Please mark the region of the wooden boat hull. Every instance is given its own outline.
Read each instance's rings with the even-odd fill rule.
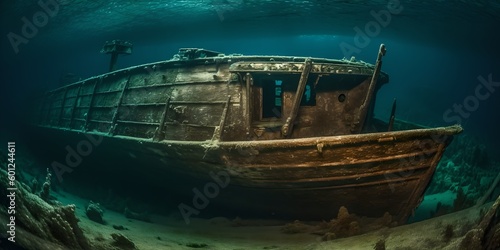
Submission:
[[[45,93],[41,99],[33,116],[35,126],[56,132],[60,142],[67,143],[69,137],[76,134],[102,136],[102,146],[97,147],[104,152],[99,159],[97,171],[128,171],[136,182],[149,182],[181,200],[179,205],[180,213],[198,214],[205,209],[229,208],[237,213],[304,219],[328,220],[335,217],[341,205],[359,215],[378,217],[388,212],[402,224],[418,204],[451,137],[462,130],[457,126],[429,129],[413,129],[395,132],[371,133],[377,122],[373,113],[376,91],[390,79],[381,69],[381,59],[385,52],[385,46],[381,45],[375,66],[362,62],[300,57],[224,55],[200,49],[182,49],[172,60],[136,66],[80,81]],[[57,176],[69,169],[52,165]],[[383,132],[392,124],[374,130]],[[127,161],[134,164],[120,164],[118,160]],[[134,165],[126,170],[125,165]]]
[[[209,194],[209,209],[224,209],[238,213],[262,216],[307,220],[328,220],[334,218],[341,206],[347,207],[350,212],[369,217],[379,217],[388,212],[400,223],[404,223],[419,203],[447,144],[451,141],[452,135],[461,132],[459,125],[450,127],[352,135],[264,141],[219,142],[213,141],[198,142],[194,141],[167,141],[155,142],[128,137],[117,136],[111,137],[106,134],[90,133],[86,135],[103,136],[99,149],[109,155],[108,150],[124,154],[112,157],[136,163],[134,171],[169,192],[173,190],[182,203],[197,210],[193,200],[195,188]],[[55,131],[51,128],[46,128],[66,138],[75,135],[77,131]],[[106,165],[107,171],[126,171],[122,165]],[[225,185],[214,186],[214,175],[218,175]]]

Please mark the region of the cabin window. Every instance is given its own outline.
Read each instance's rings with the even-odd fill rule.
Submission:
[[[294,95],[297,90],[299,80],[298,76],[291,77],[275,78],[267,76],[258,79],[257,84],[258,87],[254,89],[254,104],[255,102],[254,110],[258,111],[254,115],[254,119],[259,120],[273,118],[281,118],[282,116],[284,101],[284,94],[290,95],[290,94]],[[305,86],[304,93],[301,99],[300,106],[316,106],[316,98],[315,79],[309,79]]]
[[[281,80],[263,79],[262,84],[262,118],[280,118],[282,111],[282,85],[283,81]]]

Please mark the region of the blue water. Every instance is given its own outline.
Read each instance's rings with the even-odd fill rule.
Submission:
[[[0,138],[21,138],[26,128],[20,125],[29,117],[25,107],[36,93],[60,86],[60,77],[68,71],[84,79],[107,72],[109,56],[98,53],[105,41],[116,39],[128,40],[134,44],[132,55],[119,57],[118,68],[169,59],[182,47],[198,47],[226,53],[288,55],[334,58],[353,57],[374,64],[379,45],[383,42],[387,47],[387,54],[384,58],[383,70],[390,75],[390,82],[377,93],[376,117],[388,119],[394,97],[398,101],[396,117],[430,126],[442,126],[460,123],[468,134],[484,144],[491,159],[500,160],[498,149],[500,145],[500,45],[500,1],[374,1],[321,0],[253,1],[249,0],[111,1],[43,0],[39,2],[23,0],[19,1],[1,1],[0,6],[0,68]]]

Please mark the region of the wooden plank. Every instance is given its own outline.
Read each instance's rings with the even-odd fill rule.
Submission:
[[[174,104],[224,104],[227,102],[225,101],[198,101],[192,100],[194,101],[172,101],[169,103]]]
[[[419,205],[423,198],[423,194],[426,188],[431,180],[437,165],[441,158],[446,146],[443,142],[437,145],[437,152],[431,162],[430,167],[425,174],[425,175],[418,179],[417,186],[409,198],[406,206],[402,212],[405,216],[401,216],[398,222],[399,226],[400,225],[404,224],[408,218],[413,212],[415,208]]]
[[[97,120],[91,119],[93,120],[89,120],[89,122],[96,123],[112,124],[111,123],[111,121],[101,120]]]
[[[153,139],[155,141],[159,141],[164,139],[166,131],[164,131],[164,128],[166,128],[165,123],[167,116],[171,98],[169,97],[168,97],[163,111],[159,126],[155,132],[155,135]]]
[[[111,126],[109,131],[109,135],[114,135],[116,128],[117,124],[116,122],[118,115],[119,110],[121,106],[123,99],[124,93],[127,89],[128,85],[130,81],[131,75],[129,75],[127,80],[122,89],[117,103],[115,111],[113,114],[111,122]]]
[[[107,109],[111,108],[115,108],[117,106],[92,106],[93,109],[104,109],[109,108]]]
[[[166,84],[153,84],[149,85],[139,86],[130,87],[129,90],[142,89],[149,88],[153,88],[166,87],[178,85],[186,85],[205,84],[212,84],[216,83],[218,84],[222,83],[226,83],[226,81],[222,81],[218,80],[216,81],[184,81],[174,82]]]
[[[112,90],[110,91],[97,92],[94,94],[107,94],[114,93],[122,91],[123,90]]]
[[[133,124],[140,125],[157,126],[160,124],[158,123],[143,122],[133,121],[117,120],[116,123],[118,123]]]
[[[205,128],[210,128],[214,129],[218,126],[208,125],[192,124],[188,123],[184,123],[170,122],[165,122],[166,125],[173,125],[186,126],[190,127]]]
[[[123,104],[120,106],[125,107],[139,107],[143,106],[141,107],[152,106],[162,106],[167,104],[165,103],[143,103],[141,104]]]

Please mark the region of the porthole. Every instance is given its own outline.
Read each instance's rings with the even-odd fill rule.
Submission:
[[[338,101],[340,102],[344,102],[346,98],[345,94],[340,94],[338,97]]]

